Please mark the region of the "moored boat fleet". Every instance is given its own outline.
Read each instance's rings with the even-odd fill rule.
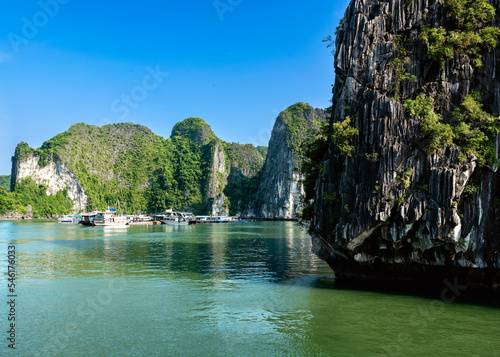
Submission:
[[[189,212],[184,212],[168,210],[163,214],[147,215],[120,215],[113,209],[100,212],[85,213],[80,215],[75,215],[71,216],[67,215],[62,216],[57,220],[61,223],[79,223],[85,226],[119,226],[124,227],[138,225],[157,225],[161,224],[174,225],[189,225],[215,223],[226,223],[230,222],[237,223],[246,223],[248,222],[235,217],[217,216],[196,216]]]

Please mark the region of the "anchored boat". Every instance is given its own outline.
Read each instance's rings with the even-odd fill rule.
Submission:
[[[93,225],[96,226],[127,226],[127,225],[129,221],[127,217],[125,216],[119,216],[115,214],[117,212],[114,210],[107,210],[103,212],[99,212],[95,217],[93,221]]]
[[[79,222],[82,217],[81,215],[63,215],[58,218],[58,222],[61,223],[79,223]]]
[[[188,225],[190,219],[193,215],[192,213],[186,212],[178,212],[174,211],[172,212],[168,212],[168,214],[164,216],[161,222],[164,224],[175,225]]]

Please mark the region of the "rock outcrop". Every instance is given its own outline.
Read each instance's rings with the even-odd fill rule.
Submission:
[[[270,219],[297,219],[302,211],[303,177],[300,170],[304,157],[303,143],[312,138],[326,117],[323,110],[313,108],[307,104],[297,103],[284,111],[277,117],[268,148],[225,142],[216,137],[209,125],[200,118],[193,117],[185,119],[174,126],[170,138],[164,139],[154,134],[148,128],[130,123],[121,123],[97,127],[80,123],[44,143],[41,148],[34,150],[24,143],[19,144],[13,157],[12,188],[23,178],[32,178],[36,183],[47,185],[47,194],[54,194],[68,187],[68,197],[74,201],[74,211],[104,209],[109,205],[130,213],[141,211],[155,211],[169,208],[190,210],[198,214],[231,215]]]
[[[34,154],[29,154],[21,160],[14,159],[12,173],[14,183],[26,178],[30,178],[38,184],[46,185],[48,194],[54,195],[58,192],[68,188],[68,196],[73,202],[73,208],[75,212],[84,211],[86,210],[87,197],[82,186],[74,174],[57,158],[47,164],[43,167],[39,165],[40,157]]]
[[[193,149],[195,155],[190,158],[191,160],[199,155],[199,163],[195,165],[200,173],[196,179],[202,193],[203,207],[203,213],[216,216],[241,215],[243,208],[248,206],[250,198],[255,190],[252,186],[264,163],[264,158],[258,148],[250,144],[245,145],[225,142],[216,137],[209,125],[199,118],[189,118],[176,124],[172,131],[171,140],[180,137],[188,140]],[[181,168],[180,175],[185,175],[186,168]]]
[[[11,184],[12,190],[21,179],[30,178],[36,183],[45,185],[47,195],[53,195],[67,188],[67,195],[73,202],[75,212],[105,208],[109,205],[131,213],[140,210],[154,211],[171,208],[191,210],[199,214],[228,215],[231,208],[235,214],[242,211],[242,207],[247,207],[256,188],[256,180],[265,160],[260,150],[252,145],[243,145],[235,143],[227,143],[217,138],[208,124],[199,118],[189,118],[174,125],[171,137],[167,139],[159,137],[143,126],[126,123],[115,124],[98,127],[81,123],[73,125],[70,129],[45,142],[40,149],[34,149],[23,143],[19,144],[13,157]]]
[[[308,104],[296,103],[278,115],[272,132],[265,161],[259,149],[250,144],[226,143],[215,137],[208,125],[199,123],[195,127],[192,122],[193,117],[175,125],[172,135],[183,135],[198,143],[209,159],[207,165],[206,194],[205,198],[210,215],[237,215],[251,218],[270,219],[296,219],[300,217],[303,205],[303,176],[300,171],[304,156],[304,143],[314,137],[321,122],[325,121],[326,115],[323,109],[315,109]]]
[[[33,218],[33,213],[31,204],[26,207],[28,211],[24,214],[18,212],[12,211],[8,211],[0,215],[0,219],[3,220],[14,220],[29,219]]]
[[[207,199],[211,200],[212,202],[210,209],[210,214],[217,216],[227,216],[229,213],[229,208],[225,201],[225,196],[223,192],[224,189],[227,184],[227,179],[229,175],[226,169],[226,155],[225,157],[223,146],[221,142],[217,140],[214,145],[213,152],[211,156],[212,162],[209,175],[207,195]]]
[[[262,172],[254,208],[248,215],[268,219],[296,219],[301,216],[303,205],[303,175],[300,170],[304,159],[304,143],[316,135],[321,122],[325,121],[326,115],[323,109],[315,109],[306,103],[296,103],[279,114],[274,125],[268,147],[268,154]]]
[[[333,95],[332,122],[338,122],[349,116],[360,134],[353,138],[354,152],[352,156],[341,155],[334,142],[330,141],[322,163],[322,172],[316,182],[316,196],[311,230],[314,252],[331,266],[338,277],[346,279],[423,280],[442,279],[446,276],[456,277],[472,285],[493,286],[500,284],[500,245],[499,224],[500,180],[496,168],[478,164],[477,156],[469,155],[464,159],[460,147],[450,146],[430,155],[426,153],[419,118],[410,118],[401,104],[421,92],[433,98],[444,118],[473,90],[484,93],[484,108],[490,113],[500,113],[500,84],[499,47],[483,55],[483,67],[475,67],[467,55],[458,53],[441,68],[439,63],[428,58],[428,47],[420,37],[424,24],[434,29],[449,21],[441,1],[416,0],[412,1],[392,0],[381,2],[377,0],[352,0],[347,9],[336,36],[335,70],[336,76]],[[397,46],[404,46],[408,53],[405,68],[415,81],[402,80],[392,60],[401,54]],[[493,138],[498,157],[500,140],[498,136]],[[490,2],[499,11],[500,1],[494,0]],[[493,26],[500,26],[498,14]]]

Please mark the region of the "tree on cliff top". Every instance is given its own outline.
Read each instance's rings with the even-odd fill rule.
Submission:
[[[209,142],[216,138],[216,137],[211,128],[203,119],[196,117],[191,117],[175,124],[172,130],[171,138],[178,136],[186,137],[192,141],[201,145],[205,145]]]

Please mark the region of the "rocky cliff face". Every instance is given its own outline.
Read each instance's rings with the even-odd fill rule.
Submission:
[[[404,101],[422,93],[434,98],[436,106],[445,119],[473,89],[483,94],[484,108],[491,113],[500,113],[500,73],[498,45],[482,57],[483,67],[474,67],[468,55],[456,53],[442,67],[429,58],[428,47],[422,40],[421,35],[424,25],[434,28],[445,25],[449,20],[442,2],[424,0],[402,1],[352,0],[337,32],[335,60],[336,79],[334,89],[332,122],[338,122],[349,116],[360,134],[353,138],[354,152],[352,156],[341,155],[335,143],[330,141],[322,163],[322,173],[317,180],[314,216],[311,226],[314,252],[328,263],[339,278],[358,279],[391,279],[400,280],[441,279],[445,276],[457,277],[471,284],[493,286],[500,283],[500,245],[499,224],[500,180],[496,167],[480,166],[475,155],[460,156],[462,150],[454,144],[430,155],[425,150],[425,140],[422,136],[420,118],[409,118],[403,106]],[[400,55],[403,42],[408,54],[405,69],[416,81],[403,80],[392,60]],[[493,139],[498,157],[500,139],[497,135]],[[499,11],[500,1],[492,0],[491,4]],[[494,25],[500,26],[498,13]]]
[[[271,134],[266,161],[262,171],[256,200],[257,206],[248,214],[267,219],[296,219],[300,217],[303,206],[303,176],[301,172],[301,168],[304,158],[304,142],[311,139],[317,132],[320,123],[326,119],[326,115],[323,109],[315,109],[308,104],[296,103],[281,113],[277,118]]]
[[[235,143],[229,144],[216,139],[207,143],[210,147],[208,178],[207,183],[207,199],[211,215],[239,215],[252,218],[277,219],[296,219],[300,216],[303,205],[303,176],[300,171],[304,156],[303,143],[312,138],[316,133],[320,122],[325,121],[326,115],[322,109],[314,109],[309,104],[297,103],[284,110],[277,118],[271,136],[265,162],[259,149],[251,145],[243,145]],[[194,137],[211,137],[208,135],[194,135]]]
[[[42,168],[39,164],[40,157],[34,154],[30,154],[21,160],[15,160],[13,163],[13,181],[18,182],[25,178],[30,178],[39,184],[43,184],[47,186],[47,194],[55,195],[59,191],[69,187],[68,196],[74,203],[74,210],[77,212],[86,210],[87,197],[82,186],[74,174],[62,163],[60,159],[56,159]]]
[[[153,211],[171,208],[191,210],[199,214],[228,215],[231,206],[235,213],[241,212],[240,207],[248,206],[258,172],[262,169],[264,158],[258,148],[253,146],[227,143],[217,138],[208,124],[199,118],[189,118],[174,125],[171,137],[167,139],[159,137],[143,126],[125,123],[97,127],[81,123],[47,141],[38,149],[30,148],[26,143],[20,143],[13,158],[12,175],[12,189],[21,179],[30,178],[37,183],[46,185],[49,196],[67,188],[69,198],[74,201],[74,211],[104,209],[109,205],[133,214],[139,210]]]
[[[187,138],[194,148],[200,160],[198,167],[200,175],[196,178],[201,187],[203,203],[203,213],[217,216],[240,215],[244,207],[248,206],[251,195],[255,190],[252,186],[264,163],[264,158],[258,148],[250,144],[245,145],[225,142],[216,137],[209,125],[199,118],[189,118],[174,125],[171,138],[180,137]]]
[[[227,216],[229,213],[229,208],[225,201],[226,196],[224,195],[223,191],[227,183],[227,179],[229,175],[228,171],[226,169],[226,155],[225,157],[223,146],[221,142],[217,140],[214,145],[213,153],[211,156],[212,162],[209,176],[207,198],[212,201],[209,214],[217,216]]]
[[[228,143],[217,138],[208,124],[199,118],[188,118],[174,125],[170,138],[164,139],[154,134],[148,128],[130,123],[123,123],[97,127],[80,123],[44,143],[41,148],[34,150],[24,143],[19,144],[14,157],[12,173],[13,186],[23,178],[32,178],[35,182],[47,185],[47,194],[54,194],[64,189],[69,188],[68,196],[74,201],[74,211],[104,209],[109,205],[130,213],[141,211],[153,211],[171,208],[191,210],[198,214],[225,215],[240,215],[257,218],[278,219],[297,219],[302,211],[303,177],[300,170],[304,157],[303,143],[313,137],[318,128],[319,123],[325,120],[325,112],[303,103],[297,103],[281,113],[276,120],[268,149],[247,144]]]

